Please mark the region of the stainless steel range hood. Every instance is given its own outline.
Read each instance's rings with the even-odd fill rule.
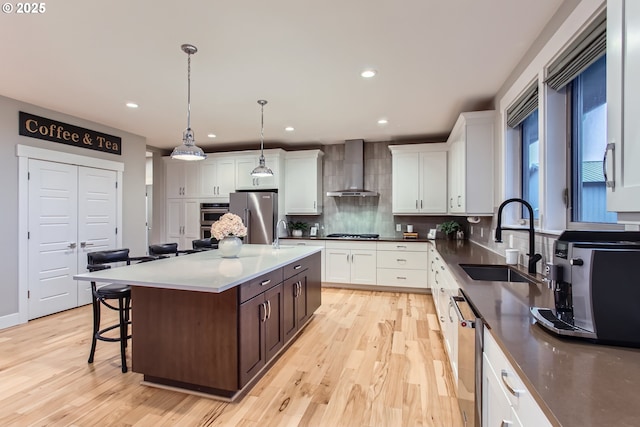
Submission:
[[[344,190],[330,191],[325,194],[330,197],[376,197],[380,195],[377,192],[364,190],[364,140],[359,139],[345,141],[344,176]]]

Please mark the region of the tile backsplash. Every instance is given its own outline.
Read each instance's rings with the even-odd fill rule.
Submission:
[[[529,236],[528,231],[521,231],[503,230],[502,235],[502,243],[496,243],[494,240],[494,235],[497,222],[497,214],[492,217],[480,217],[480,222],[476,224],[469,224],[468,238],[473,241],[505,257],[505,250],[510,247],[511,240],[513,244],[512,248],[519,249],[519,264],[527,266],[528,262],[528,258],[526,254],[529,252]],[[542,259],[537,265],[537,273],[543,273],[545,263],[551,261],[553,257],[553,246],[557,237],[556,235],[546,234],[535,232],[535,252],[542,254]]]
[[[388,142],[364,142],[364,185],[366,190],[379,192],[379,197],[326,197],[326,191],[344,190],[344,144],[327,145],[323,147],[323,167],[324,171],[323,184],[323,214],[315,216],[288,216],[289,220],[306,222],[312,225],[319,224],[324,234],[339,233],[376,233],[383,237],[401,237],[402,233],[396,231],[396,224],[400,224],[403,232],[407,230],[406,226],[410,223],[421,238],[425,238],[429,229],[435,228],[437,224],[453,218],[446,216],[393,216],[392,211],[392,160]],[[468,225],[465,218],[454,218],[460,222],[464,229],[468,231]]]

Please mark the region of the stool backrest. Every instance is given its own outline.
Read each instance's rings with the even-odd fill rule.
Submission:
[[[153,256],[162,255],[178,255],[178,243],[164,243],[162,244],[149,245],[149,255]]]
[[[118,262],[125,262],[128,264],[130,263],[129,252],[129,248],[124,248],[120,249],[108,250],[91,252],[87,254],[87,258],[89,266]]]
[[[193,249],[211,249],[213,248],[211,238],[203,238],[205,239],[201,239],[193,240],[192,243]]]

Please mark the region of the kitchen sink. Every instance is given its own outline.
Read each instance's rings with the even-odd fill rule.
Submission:
[[[530,279],[510,267],[506,265],[473,264],[472,264],[459,264],[460,266],[472,280],[487,281],[516,282],[531,283]]]

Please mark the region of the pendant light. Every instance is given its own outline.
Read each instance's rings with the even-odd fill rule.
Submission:
[[[187,127],[183,133],[183,140],[182,144],[174,149],[171,155],[171,158],[175,159],[191,161],[196,160],[202,160],[207,157],[203,150],[195,145],[194,134],[190,126],[190,84],[191,62],[191,55],[196,53],[198,49],[194,46],[189,44],[183,44],[181,48],[188,56],[188,99],[187,122]]]
[[[263,152],[264,148],[264,106],[268,102],[265,100],[259,100],[257,101],[261,108],[261,154],[259,160],[259,164],[251,173],[252,176],[257,177],[266,177],[273,176],[272,170],[265,165],[265,160]]]

